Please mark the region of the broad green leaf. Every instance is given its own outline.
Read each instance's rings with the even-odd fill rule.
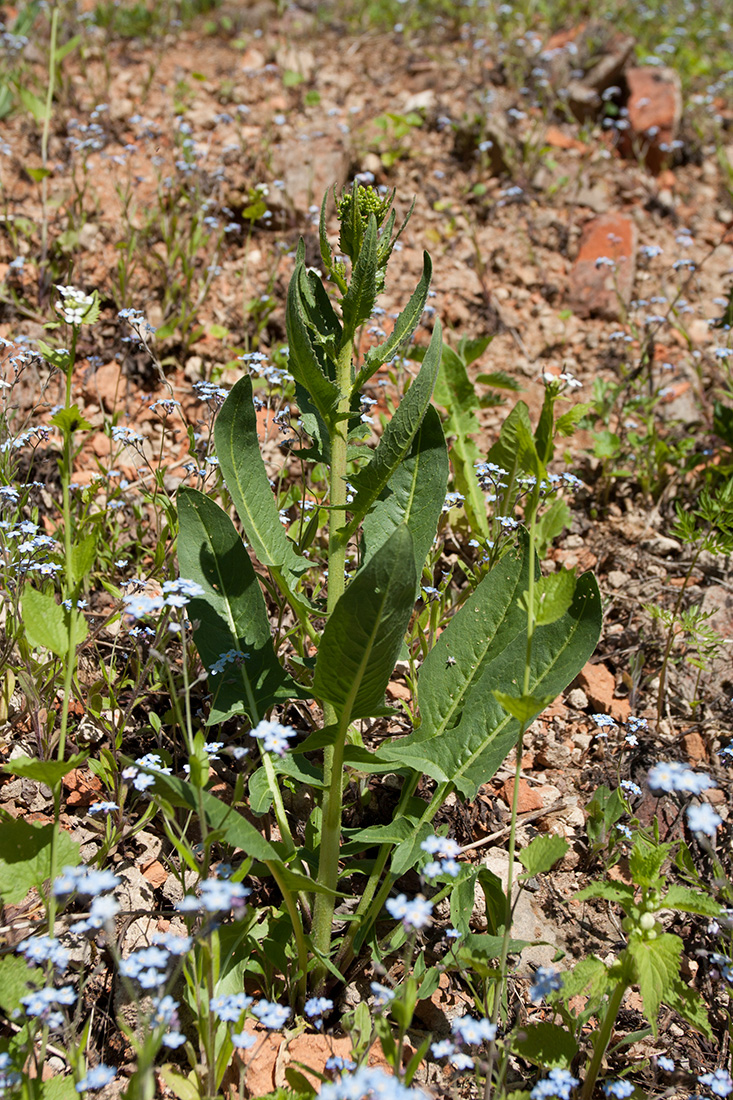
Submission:
[[[51,838],[57,831],[57,866],[60,870],[64,865],[77,866],[81,861],[79,844],[73,841],[67,833],[54,824],[39,826],[21,819],[3,819],[0,823],[0,897],[5,904],[18,905],[33,887],[40,888],[51,873]]]
[[[92,424],[85,419],[80,412],[77,405],[75,403],[72,407],[59,409],[50,419],[50,422],[60,429],[64,435],[68,435],[77,431],[84,431],[92,429]]]
[[[669,856],[673,845],[656,843],[645,839],[641,834],[637,834],[629,858],[629,868],[632,879],[639,886],[647,888],[654,886],[658,881],[662,865]]]
[[[84,752],[75,755],[65,761],[42,761],[26,756],[17,757],[2,766],[2,771],[43,783],[50,787],[54,787],[67,774],[84,764],[88,757],[88,753]]]
[[[70,646],[77,646],[85,640],[88,630],[84,616],[76,609],[69,611],[57,602],[53,594],[26,587],[22,599],[23,620],[27,641],[35,648],[46,648],[62,659],[67,656]]]
[[[24,956],[9,954],[0,956],[0,1008],[8,1018],[12,1018],[17,1010],[21,1008],[21,998],[28,993],[30,987],[41,987],[44,983],[44,973],[42,969],[29,965]]]
[[[308,324],[303,297],[312,294],[304,264],[298,264],[289,283],[286,310],[286,325],[289,349],[288,367],[296,381],[303,385],[325,423],[330,427],[333,423],[333,418],[339,399],[339,389],[328,376],[317,350],[317,331]]]
[[[72,545],[72,569],[74,584],[77,584],[87,576],[91,569],[95,559],[97,542],[95,533],[91,533],[84,538]]]
[[[524,401],[518,401],[503,423],[500,431],[499,438],[489,451],[487,461],[497,464],[507,471],[509,490],[513,492],[513,482],[517,475],[524,473],[537,474],[536,452],[528,408]]]
[[[490,779],[515,744],[520,724],[503,710],[494,695],[495,690],[515,693],[523,674],[527,646],[522,617],[516,605],[516,593],[526,588],[526,538],[518,551],[504,557],[486,577],[444,631],[424,663],[417,688],[423,724],[400,742],[383,746],[376,755],[453,785],[464,798],[473,799],[479,787]],[[534,631],[529,681],[530,693],[538,698],[555,697],[576,676],[594,650],[601,628],[601,602],[596,580],[587,574],[578,583],[573,604],[562,620]]]
[[[664,993],[664,1003],[680,1015],[684,1020],[709,1039],[713,1040],[713,1034],[705,1004],[698,992],[686,985],[679,975],[671,988]]]
[[[608,881],[597,881],[577,892],[574,896],[576,900],[587,900],[591,898],[598,898],[619,903],[624,907],[633,905],[635,894],[635,889],[631,884],[627,884]]]
[[[517,696],[495,689],[493,693],[496,699],[504,710],[526,726],[539,713],[548,706],[555,698],[554,694],[539,696],[530,694]]]
[[[348,290],[341,302],[341,307],[347,332],[352,333],[370,317],[376,300],[378,263],[377,258],[377,224],[376,219],[372,213],[369,217],[363,240],[352,274]]]
[[[558,497],[538,519],[536,527],[536,535],[538,555],[541,560],[545,560],[548,550],[555,538],[561,534],[572,523],[572,512],[564,499]]]
[[[411,338],[420,320],[427,298],[432,275],[432,263],[428,252],[423,253],[423,271],[422,276],[408,303],[397,318],[391,334],[384,343],[368,350],[364,359],[364,365],[356,378],[353,388],[353,392],[359,392],[365,383],[381,366],[395,355],[401,346]]]
[[[546,835],[538,834],[527,847],[518,853],[518,858],[525,869],[527,875],[532,876],[550,871],[557,862],[564,857],[569,848],[568,842],[563,838],[557,835]]]
[[[420,370],[418,374],[386,427],[370,462],[351,479],[357,491],[349,508],[354,518],[347,528],[343,539],[347,540],[387,486],[392,476],[410,452],[414,438],[422,423],[429,405],[440,361],[441,337],[440,323],[436,322],[432,337]]]
[[[577,579],[573,570],[560,569],[557,573],[542,576],[537,582],[534,589],[534,606],[535,624],[539,626],[552,624],[563,616],[568,610],[571,605]],[[526,609],[528,605],[528,591],[523,595],[521,605]]]
[[[160,1075],[165,1084],[179,1100],[200,1100],[200,1092],[194,1070],[185,1077],[169,1063],[159,1068]]]
[[[280,521],[277,504],[267,476],[259,445],[251,379],[245,376],[235,384],[218,415],[215,427],[216,450],[223,476],[248,539],[262,564],[285,572],[294,580],[308,568],[308,562],[297,554]]]
[[[577,995],[586,994],[591,998],[602,997],[612,981],[609,976],[608,969],[601,959],[596,956],[588,956],[578,962],[570,969],[563,972],[562,977],[563,981],[562,994],[567,1003]]]
[[[643,938],[637,935],[631,935],[627,950],[634,964],[635,979],[641,993],[645,1013],[654,1032],[656,1035],[659,1006],[666,995],[674,991],[679,976],[680,958],[683,945],[680,937],[667,933],[662,933],[651,939]]]
[[[503,935],[494,935],[469,933],[462,941],[458,953],[459,961],[464,961],[472,965],[480,960],[485,962],[495,960],[501,957],[503,946]],[[510,939],[509,944],[509,954],[519,954],[527,947],[532,945],[534,941]]]
[[[513,1052],[523,1058],[544,1069],[559,1068],[570,1069],[574,1058],[578,1055],[579,1049],[575,1040],[565,1027],[546,1021],[536,1023],[522,1024],[517,1030],[512,1045]]]
[[[273,759],[273,766],[277,775],[284,775],[296,780],[299,786],[314,789],[323,789],[322,769],[298,756],[288,753],[285,757]],[[249,776],[248,783],[249,806],[256,817],[267,813],[272,803],[272,794],[267,779],[265,767],[259,767]]]
[[[472,868],[468,874],[460,875],[450,893],[450,912],[451,926],[456,929],[465,937],[470,931],[470,923],[472,918],[475,898],[475,889],[479,868]]]
[[[26,172],[34,182],[40,182],[44,179],[50,177],[52,174],[52,170],[45,168],[26,168]]]
[[[179,533],[178,553],[181,576],[196,581],[203,587],[205,595],[192,600],[187,611],[195,624],[194,639],[203,663],[209,671],[221,656],[231,650],[247,653],[246,659],[228,663],[218,674],[208,673],[214,695],[208,723],[222,722],[232,715],[246,713],[255,725],[276,702],[303,695],[303,690],[284,670],[275,654],[267,611],[261,588],[248,554],[231,520],[215,502],[197,490],[184,488],[178,494]]]
[[[703,892],[694,891],[681,885],[672,885],[662,899],[660,908],[666,908],[713,917],[719,915],[722,910],[721,905],[709,895]]]
[[[373,509],[364,517],[363,528],[364,543],[363,558],[365,563],[402,523],[406,524],[413,538],[418,579],[436,534],[437,527],[446,493],[449,470],[448,456],[439,415],[433,407],[429,406],[422,424],[415,437],[409,454],[396,470]]]
[[[413,607],[417,582],[412,535],[403,524],[357,573],[337,603],[324,629],[316,663],[313,690],[317,697],[333,704],[341,718],[351,720],[385,713],[384,694],[398,656]]]

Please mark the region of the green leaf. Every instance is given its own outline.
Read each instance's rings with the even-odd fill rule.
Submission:
[[[648,888],[657,885],[662,865],[668,857],[673,845],[656,843],[645,839],[641,834],[636,834],[629,858],[629,868],[631,876],[637,886]]]
[[[32,888],[40,888],[51,872],[51,846],[53,834],[57,834],[57,866],[60,870],[64,865],[77,866],[81,861],[79,844],[73,841],[66,832],[54,824],[39,826],[21,819],[5,819],[0,822],[0,896],[5,904],[15,905],[20,903]]]
[[[395,355],[403,344],[410,340],[420,320],[427,298],[432,275],[432,263],[428,252],[423,252],[423,271],[422,276],[409,301],[397,319],[391,334],[383,344],[370,348],[365,355],[364,364],[355,381],[352,392],[356,393],[360,392],[364,384],[381,366]]]
[[[590,956],[580,960],[570,969],[563,972],[562,977],[563,981],[562,994],[566,1004],[578,995],[585,994],[590,998],[601,998],[609,987],[611,980],[609,976],[608,969],[601,959],[596,956]]]
[[[682,979],[678,976],[671,989],[667,989],[664,995],[664,1002],[694,1028],[711,1040],[713,1039],[713,1034],[705,1004],[698,992],[686,985]]]
[[[579,1048],[575,1040],[568,1030],[560,1025],[547,1022],[540,1022],[520,1025],[516,1033],[512,1046],[513,1053],[544,1069],[559,1068],[570,1069],[574,1058],[579,1054]]]
[[[26,168],[26,171],[30,178],[35,182],[40,182],[44,179],[50,177],[52,174],[52,170],[45,168]]]
[[[324,629],[316,662],[313,690],[317,697],[333,704],[342,720],[350,720],[385,713],[384,692],[395,665],[414,604],[417,582],[412,535],[403,524],[357,573],[337,603]]]
[[[558,572],[540,577],[534,588],[534,613],[536,626],[551,624],[561,618],[567,611],[571,605],[577,579],[573,570],[560,569]],[[528,606],[528,592],[524,592],[520,604],[526,610]]]
[[[679,974],[680,960],[683,945],[680,937],[667,933],[662,933],[651,939],[635,935],[631,936],[627,949],[634,966],[634,975],[642,997],[645,1014],[656,1035],[659,1005],[669,993],[674,991]]]
[[[660,903],[660,908],[671,909],[712,917],[717,916],[722,912],[722,906],[708,894],[692,890],[680,885],[672,885],[662,899]]]
[[[88,753],[82,752],[75,755],[65,761],[42,761],[26,756],[16,757],[2,766],[2,771],[43,783],[50,787],[54,787],[67,774],[84,764],[88,757]]]
[[[506,711],[521,723],[528,725],[535,716],[552,703],[556,695],[552,694],[537,696],[531,694],[516,696],[495,689],[493,694],[502,707]]]
[[[500,432],[499,438],[489,451],[487,461],[497,464],[507,471],[509,476],[506,480],[511,492],[516,475],[523,473],[537,474],[537,457],[528,408],[524,402],[518,401],[503,423]]]
[[[32,647],[50,649],[57,657],[65,658],[69,651],[70,646],[77,646],[85,640],[88,632],[86,621],[81,613],[76,609],[69,611],[59,604],[51,593],[43,592],[27,587],[24,591],[22,599],[22,609],[26,638]]]
[[[280,856],[276,850],[245,817],[211,793],[203,790],[200,794],[207,823],[212,830],[220,831],[225,842],[235,848],[241,849],[249,856],[264,863],[283,864]],[[199,794],[188,781],[150,769],[147,773],[154,777],[156,783],[150,789],[161,795],[173,805],[198,813]]]
[[[59,410],[50,418],[50,422],[59,428],[65,436],[81,430],[90,430],[92,426],[81,414],[76,403],[68,408],[63,408]]]
[[[564,857],[569,848],[568,842],[563,838],[557,835],[546,835],[538,834],[527,847],[518,853],[518,857],[528,876],[533,876],[550,871],[557,862]]]
[[[364,546],[362,559],[366,562],[402,523],[407,524],[413,539],[418,578],[435,537],[448,483],[449,466],[446,446],[439,415],[433,407],[429,406],[422,424],[415,437],[410,452],[394,473],[373,509],[364,517],[363,528]]]
[[[377,256],[377,224],[376,219],[372,213],[369,217],[363,240],[352,274],[347,293],[340,302],[346,330],[351,334],[363,323],[370,318],[376,300],[378,263]]]
[[[221,656],[230,650],[237,650],[249,655],[238,663],[230,663],[215,676],[210,673],[210,682],[214,695],[208,723],[222,722],[234,714],[246,713],[255,725],[275,703],[293,697],[303,697],[303,690],[286,672],[275,655],[268,615],[261,588],[248,554],[231,520],[215,502],[197,490],[184,488],[178,492],[179,535],[178,553],[181,576],[196,581],[204,588],[205,596],[192,599],[188,608],[189,617],[195,624],[194,639],[205,668],[210,669]]]
[[[565,413],[558,417],[554,426],[556,434],[566,437],[573,435],[576,428],[585,415],[590,412],[592,405],[587,403],[578,403]]]
[[[0,956],[0,1008],[9,1019],[21,1008],[21,998],[27,994],[30,987],[41,987],[44,983],[44,972],[39,968],[30,965],[23,956],[10,954]]]
[[[308,283],[305,267],[302,263],[297,265],[289,285],[286,309],[286,326],[289,348],[288,368],[297,382],[304,386],[326,425],[331,429],[339,397],[339,389],[329,377],[317,350],[319,331],[309,323],[303,297],[312,296],[313,292]]]
[[[189,1075],[184,1077],[178,1070],[173,1068],[169,1063],[159,1068],[160,1076],[166,1085],[179,1100],[200,1100],[200,1093],[195,1074],[192,1070]]]
[[[61,1077],[57,1076],[43,1082],[41,1086],[41,1100],[78,1100],[79,1093],[76,1090],[75,1083],[72,1076],[67,1076]]]
[[[503,947],[503,935],[494,935],[469,933],[462,941],[458,953],[459,962],[466,963],[470,966],[474,966],[480,962],[487,962],[501,958]],[[527,947],[532,945],[533,941],[510,939],[509,944],[509,954],[519,954]]]
[[[600,898],[615,902],[625,907],[633,906],[635,894],[635,890],[632,884],[615,883],[610,881],[597,881],[579,891],[574,896],[576,900],[587,900],[591,898]]]
[[[478,481],[475,466],[483,457],[471,435],[479,431],[480,425],[474,411],[481,407],[481,401],[468,375],[465,358],[445,345],[442,351],[440,370],[434,393],[434,401],[445,408],[449,414],[443,427],[447,436],[454,436],[451,448],[451,462],[454,473],[455,489],[464,496],[464,507],[472,529],[487,538],[489,534],[485,497]]]
[[[95,560],[97,542],[95,533],[91,533],[80,541],[73,544],[71,557],[73,581],[75,585],[81,582],[89,573]]]
[[[370,462],[351,479],[357,491],[349,509],[354,517],[343,536],[346,542],[356,529],[359,523],[387,486],[392,476],[410,452],[414,438],[422,423],[429,405],[440,361],[441,333],[440,323],[436,322],[430,344],[419,372],[396,411],[386,427]]]
[[[36,122],[46,121],[47,113],[46,103],[38,97],[27,88],[19,83],[16,83],[17,92],[23,105],[30,113]]]
[[[277,504],[267,476],[259,445],[251,379],[245,376],[235,384],[218,415],[215,427],[216,450],[223,476],[248,539],[259,561],[264,565],[285,571],[293,581],[308,568],[308,562],[297,554],[280,521]]]
[[[528,539],[525,531],[516,550],[507,553],[472,594],[441,635],[422,666],[417,689],[422,725],[401,741],[383,745],[375,755],[380,761],[390,760],[398,766],[408,766],[440,782],[449,782],[467,799],[474,798],[479,786],[491,779],[516,741],[520,725],[501,708],[493,693],[495,689],[514,695],[522,678],[526,656],[526,622],[515,597],[528,586]],[[597,584],[589,574],[579,580],[573,604],[561,621],[537,629],[534,634],[530,672],[530,693],[541,698],[558,694],[576,676],[594,650],[601,628],[601,604]]]

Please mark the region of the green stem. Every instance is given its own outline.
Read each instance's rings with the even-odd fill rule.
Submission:
[[[308,947],[303,929],[301,918],[291,892],[283,878],[279,865],[265,860],[266,865],[280,889],[290,917],[296,943],[300,973],[298,984],[298,998],[301,1008],[305,1001],[307,990],[308,958]]]
[[[690,565],[685,576],[672,612],[672,617],[669,628],[665,650],[663,655],[660,673],[657,700],[657,721],[660,722],[663,716],[666,685],[666,674],[670,655],[675,636],[674,628],[688,583],[702,551],[705,542],[701,542],[691,561]]]
[[[344,573],[347,542],[340,537],[346,525],[346,489],[348,426],[353,352],[353,332],[345,332],[336,366],[337,380],[340,395],[338,414],[331,436],[330,495],[327,612],[331,615],[345,589]],[[347,721],[340,723],[335,744],[324,749],[324,780],[325,788],[319,864],[317,881],[331,891],[337,889],[343,790],[343,760],[348,725]],[[312,936],[317,952],[326,957],[330,950],[335,896],[319,893],[315,899]],[[336,725],[338,717],[332,705],[324,705],[324,725]],[[325,978],[326,968],[319,958],[315,970],[316,985],[321,984]]]
[[[610,998],[607,1010],[602,1024],[594,1039],[594,1052],[582,1087],[581,1100],[592,1100],[595,1084],[602,1065],[603,1059],[609,1043],[614,1025],[627,988],[627,982],[622,979],[618,984]]]

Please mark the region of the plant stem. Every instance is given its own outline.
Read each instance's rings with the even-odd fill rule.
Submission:
[[[336,366],[339,394],[338,415],[331,438],[330,494],[327,613],[331,615],[345,589],[344,577],[346,544],[341,535],[346,525],[346,487],[349,403],[352,378],[353,332],[345,331]],[[348,720],[340,722],[335,744],[324,749],[324,792],[320,854],[317,882],[334,892],[337,885],[342,810],[344,749],[349,724]],[[322,956],[329,955],[335,899],[333,895],[318,893],[315,900],[312,936],[317,952]],[[324,704],[324,726],[337,724],[338,718],[332,704]],[[320,985],[325,978],[326,968],[319,958],[315,968],[316,986]]]
[[[690,565],[686,573],[673,609],[659,677],[659,683],[657,699],[657,722],[661,721],[663,715],[666,685],[666,674],[670,655],[675,636],[674,627],[688,583],[702,551],[704,543],[702,539],[697,550],[693,555]]]
[[[628,984],[622,979],[618,984],[610,998],[606,1014],[594,1042],[594,1052],[582,1087],[581,1100],[592,1100],[595,1085],[620,1007]]]
[[[45,108],[44,122],[41,140],[41,151],[42,169],[46,171],[48,160],[48,148],[50,131],[51,113],[55,88],[56,64],[56,48],[59,10],[56,5],[52,10],[50,36],[48,86]],[[41,232],[41,254],[40,271],[45,275],[45,265],[47,257],[48,239],[48,229],[47,206],[48,190],[47,177],[44,173],[41,183],[41,199],[42,209]]]

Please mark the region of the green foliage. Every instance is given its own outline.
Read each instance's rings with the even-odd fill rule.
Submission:
[[[18,905],[32,888],[40,888],[51,872],[52,846],[56,847],[56,866],[77,866],[81,860],[79,844],[75,842],[56,824],[38,825],[18,819],[5,817],[0,820],[0,897],[5,904]]]

